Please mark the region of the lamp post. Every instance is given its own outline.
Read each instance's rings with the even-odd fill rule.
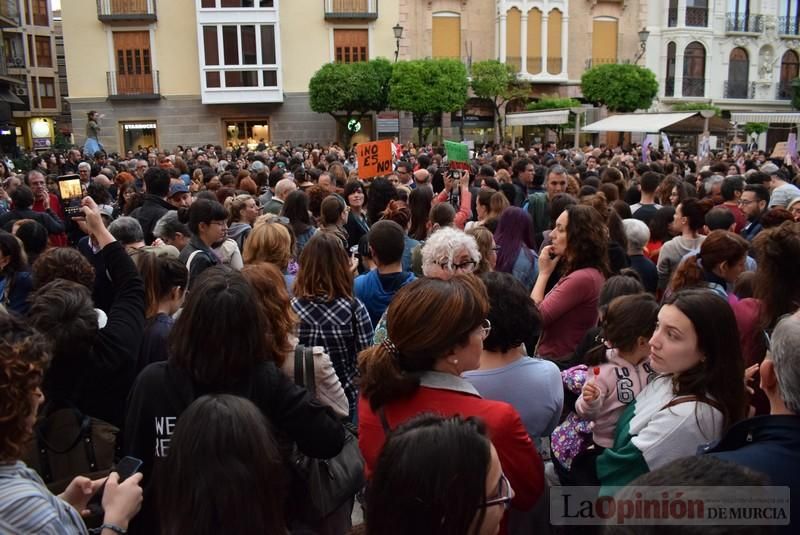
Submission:
[[[700,114],[704,119],[703,136],[707,138],[710,134],[709,129],[709,119],[715,115],[715,111],[711,109],[705,109],[699,111]]]
[[[393,32],[396,40],[395,59],[395,63],[398,61],[400,40],[402,36],[404,28],[398,23],[392,27]]]
[[[639,39],[640,43],[640,50],[634,60],[634,65],[638,63],[639,59],[642,57],[646,50],[647,41],[649,37],[650,32],[644,28],[638,32]]]

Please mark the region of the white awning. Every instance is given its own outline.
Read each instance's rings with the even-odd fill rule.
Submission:
[[[509,126],[529,126],[555,124],[566,124],[569,120],[569,110],[545,110],[541,111],[508,113],[506,116],[506,124]]]
[[[662,113],[622,114],[610,116],[606,118],[586,126],[581,129],[584,132],[625,132],[656,133],[671,125],[696,115],[699,112],[683,112],[681,113]]]
[[[788,112],[784,113],[778,112],[773,113],[765,112],[731,112],[731,121],[741,124],[750,123],[766,123],[768,124],[777,123],[800,124],[800,112]]]

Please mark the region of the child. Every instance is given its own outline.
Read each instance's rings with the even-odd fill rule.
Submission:
[[[649,343],[657,321],[658,304],[648,293],[618,297],[610,303],[602,325],[603,343],[587,353],[588,377],[583,386],[581,394],[575,404],[576,415],[592,422],[592,445],[588,448],[584,459],[573,462],[572,471],[588,471],[592,477],[594,473],[594,459],[604,449],[612,446],[616,423],[625,406],[630,403],[655,374],[647,363],[650,350]]]

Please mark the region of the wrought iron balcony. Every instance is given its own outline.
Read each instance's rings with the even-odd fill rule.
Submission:
[[[763,30],[763,16],[761,15],[746,14],[731,12],[726,14],[726,32],[744,32],[761,33]]]
[[[704,95],[705,78],[700,78],[684,77],[682,84],[682,96],[687,97],[703,97]]]
[[[156,7],[156,0],[97,0],[97,11],[99,20],[107,23],[144,21],[152,22],[157,20]]]
[[[8,28],[20,26],[20,13],[17,0],[0,0],[0,28]]]
[[[776,87],[776,100],[791,100],[793,95],[793,88],[791,80],[785,80],[779,82]]]
[[[325,0],[325,20],[331,20],[350,19],[373,20],[378,18],[378,11],[377,0]]]
[[[147,100],[160,98],[160,92],[159,71],[154,71],[144,74],[123,74],[116,71],[109,71],[107,74],[107,82],[109,99],[116,100]]]
[[[800,16],[783,16],[778,18],[778,35],[788,35],[795,36],[800,35]]]
[[[600,65],[611,64],[616,64],[621,62],[618,58],[588,58],[585,63],[585,67],[587,70],[593,67]]]
[[[708,8],[686,6],[685,24],[686,26],[697,27],[708,27]]]
[[[750,99],[754,98],[755,90],[755,84],[746,82],[748,81],[732,80],[727,80],[724,82],[723,93],[723,97],[733,99]]]

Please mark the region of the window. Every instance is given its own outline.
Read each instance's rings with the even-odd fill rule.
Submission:
[[[204,68],[204,83],[207,88],[276,87],[278,83],[276,62],[275,29],[271,24],[258,25],[250,24],[235,25],[231,24],[223,25],[204,25],[202,29],[204,58],[204,66],[217,68]]]
[[[800,35],[800,0],[779,0],[779,11],[780,15],[778,20],[779,34],[786,35]]]
[[[618,20],[609,18],[598,18],[593,20],[592,43],[592,66],[601,64],[616,63],[618,52]]]
[[[562,14],[560,10],[552,9],[549,14],[547,27],[548,37],[548,47],[547,70],[548,74],[560,74],[562,70],[562,52],[561,48],[562,34]]]
[[[514,68],[515,71],[521,71],[521,14],[520,10],[516,8],[512,8],[507,13],[506,40],[506,63]]]
[[[676,27],[678,20],[678,0],[669,0],[668,9],[668,27]]]
[[[22,37],[20,34],[4,33],[3,38],[4,47],[6,54],[6,61],[10,67],[25,67],[25,57]]]
[[[748,15],[750,11],[749,6],[749,0],[728,0],[728,13],[733,14],[739,16],[744,16]]]
[[[115,51],[116,71],[112,74],[116,85],[111,87],[111,94],[118,95],[154,94],[154,82],[151,67],[150,42],[149,31],[126,31],[113,33]]]
[[[702,97],[704,93],[705,80],[704,75],[705,71],[706,55],[705,49],[701,43],[695,41],[687,45],[684,51],[683,78],[683,96],[698,96]]]
[[[792,98],[792,81],[796,79],[800,74],[800,60],[797,53],[792,50],[787,50],[782,57],[781,63],[780,80],[777,94],[777,98],[781,100],[788,100]]]
[[[42,26],[49,26],[48,0],[31,0],[31,6],[33,18],[33,25]]]
[[[336,63],[352,63],[362,61],[366,61],[369,59],[368,48],[368,30],[354,30],[334,29],[334,59]]]
[[[57,107],[55,95],[55,85],[54,78],[50,77],[40,77],[38,80],[38,90],[41,101],[41,108],[55,109]]]
[[[749,75],[749,60],[747,50],[737,47],[732,50],[729,57],[728,77],[725,90],[725,98],[738,98],[742,99],[748,97]]]
[[[445,12],[433,13],[432,24],[432,49],[431,56],[434,58],[444,58],[461,59],[461,19],[458,13]],[[520,54],[519,41],[519,24],[516,31],[517,37],[517,48],[515,53],[518,58]]]
[[[686,0],[686,20],[685,25],[695,27],[706,27],[708,24],[708,0]]]
[[[542,42],[541,38],[542,34],[542,12],[538,9],[534,8],[528,12],[527,54],[527,72],[534,74],[542,73],[542,59],[541,46]]]
[[[666,66],[665,89],[665,96],[670,97],[674,96],[676,64],[676,45],[674,41],[667,44],[667,61]]]
[[[51,49],[51,42],[49,36],[35,36],[36,58],[36,67],[53,67]]]

